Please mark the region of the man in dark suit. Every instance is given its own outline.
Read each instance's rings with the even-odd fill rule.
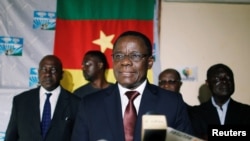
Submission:
[[[164,70],[159,74],[158,79],[158,86],[164,89],[176,92],[180,94],[181,94],[180,91],[181,87],[183,83],[181,79],[181,76],[179,72],[175,69],[171,68],[168,68]],[[189,104],[185,103],[187,107],[188,111],[189,111],[189,109],[193,106],[187,105]]]
[[[235,87],[233,71],[227,66],[223,64],[215,64],[210,67],[207,72],[207,77],[206,82],[212,94],[212,96],[209,101],[206,102],[192,108],[191,109],[192,116],[197,119],[192,119],[194,124],[194,130],[196,135],[204,139],[208,139],[208,132],[207,130],[209,125],[246,125],[250,127],[250,106],[236,101],[231,98],[235,90]]]
[[[60,80],[62,79],[63,75],[62,63],[59,58],[53,55],[47,55],[40,61],[39,66],[38,72],[39,76],[39,82],[41,86],[21,93],[13,98],[12,112],[6,132],[5,141],[69,141],[71,136],[73,126],[78,105],[80,99],[66,90],[60,86]],[[47,132],[43,137],[41,127],[42,126],[41,121],[43,113],[43,108],[45,101],[46,97],[45,93],[49,93],[53,95],[50,96],[50,103],[51,117],[49,117],[51,120],[50,124],[48,124],[48,128]]]
[[[149,39],[144,34],[134,31],[127,31],[120,35],[114,44],[113,53],[113,63],[114,75],[117,81],[116,84],[104,90],[99,91],[82,99],[77,116],[72,136],[72,141],[95,141],[99,140],[116,141],[141,141],[142,115],[149,113],[154,113],[161,114],[166,116],[168,126],[187,133],[192,133],[192,129],[187,110],[181,95],[174,92],[168,91],[149,83],[147,79],[147,71],[152,67],[154,60],[152,56],[152,45]],[[125,112],[126,106],[129,101],[125,93],[132,90],[140,93],[133,102],[138,116],[132,131],[132,134],[129,139],[125,139],[126,134],[124,128],[125,124],[123,124]]]

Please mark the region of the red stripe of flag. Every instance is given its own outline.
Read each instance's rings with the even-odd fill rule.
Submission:
[[[55,41],[54,54],[58,56],[63,62],[64,68],[69,69],[80,69],[83,55],[89,50],[101,50],[100,45],[94,44],[93,41],[99,39],[101,30],[107,36],[114,35],[114,36],[111,42],[113,44],[116,38],[123,32],[129,30],[134,30],[139,31],[147,35],[153,43],[153,21],[145,20],[146,21],[140,20],[65,20],[57,19],[56,26]],[[112,65],[111,59],[112,49],[108,48],[104,51],[109,63],[111,69]]]

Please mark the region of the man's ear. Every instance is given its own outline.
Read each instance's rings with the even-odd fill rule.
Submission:
[[[182,86],[183,82],[181,80],[180,83],[180,88]]]
[[[153,65],[154,61],[154,60],[153,56],[152,56],[148,58],[148,69],[151,69]]]
[[[63,79],[64,71],[63,69],[62,71],[60,80],[62,80]]]
[[[207,79],[206,78],[205,83],[209,88],[209,83]]]

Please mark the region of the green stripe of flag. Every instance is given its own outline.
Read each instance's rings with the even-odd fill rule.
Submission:
[[[122,19],[126,20],[130,19],[145,20],[152,20],[153,18],[153,12],[152,12],[154,8],[155,0],[57,0],[57,18],[61,19],[70,20],[84,20],[88,19],[89,20],[93,19],[94,20],[117,19],[122,20]]]

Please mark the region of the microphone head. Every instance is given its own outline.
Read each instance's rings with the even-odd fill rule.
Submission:
[[[167,124],[165,115],[152,114],[152,112],[148,112],[148,113],[142,116],[142,138],[141,136],[142,141],[153,141],[155,140],[160,141],[164,141],[166,140],[167,132]]]

